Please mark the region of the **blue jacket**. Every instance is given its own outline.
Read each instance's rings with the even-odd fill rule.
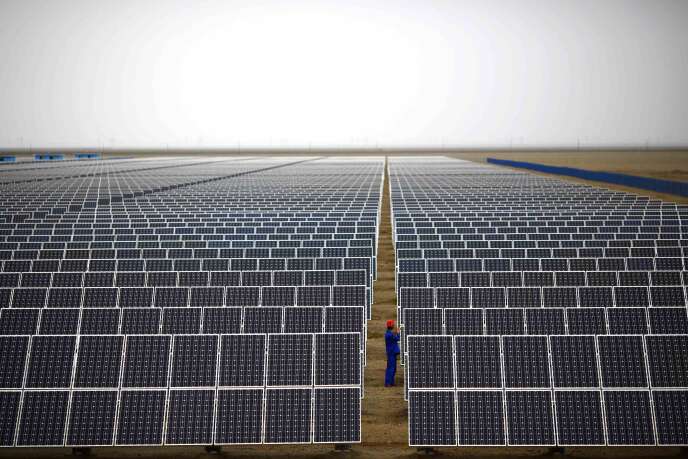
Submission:
[[[398,345],[400,338],[399,334],[394,334],[391,330],[387,330],[385,334],[386,350],[388,356],[395,355],[400,353],[399,344]]]

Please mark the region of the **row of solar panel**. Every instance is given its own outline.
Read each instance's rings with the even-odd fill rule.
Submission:
[[[633,287],[625,286],[623,287],[522,287],[437,287],[405,287],[401,288],[398,303],[400,309],[409,308],[471,308],[519,308],[528,307],[532,308],[545,307],[650,307],[686,307],[686,295],[683,286],[639,286]]]
[[[454,388],[600,388],[673,388],[688,387],[688,368],[685,357],[688,353],[688,335],[575,335],[523,336],[408,336],[407,372],[409,389]]]
[[[359,333],[330,333],[326,334],[288,334],[168,335],[9,336],[0,336],[3,369],[0,379],[1,387],[6,389],[91,388],[237,387],[270,386],[361,386],[362,363]]]
[[[577,234],[559,233],[537,233],[533,234],[517,233],[504,234],[498,233],[492,233],[488,234],[402,234],[396,235],[395,240],[404,241],[519,241],[558,241],[565,242],[588,241],[622,241],[645,240],[656,240],[660,239],[671,240],[678,240],[685,239],[684,235],[679,233],[662,233],[622,234],[605,233],[587,234],[581,233]]]
[[[553,227],[549,226],[545,227],[512,227],[504,228],[497,226],[487,226],[482,228],[395,228],[395,235],[441,235],[480,236],[496,234],[503,235],[519,234],[524,235],[543,235],[561,237],[573,239],[587,239],[595,234],[604,235],[606,239],[610,239],[630,237],[654,235],[664,235],[671,239],[684,239],[688,233],[688,227],[644,227],[646,231],[640,231],[639,228],[630,227]]]
[[[31,287],[134,287],[158,287],[171,286],[190,287],[213,286],[217,287],[230,286],[256,287],[261,286],[289,287],[308,286],[335,286],[366,285],[371,281],[364,270],[329,270],[289,271],[131,271],[53,272],[9,272],[0,273],[0,288]]]
[[[493,259],[530,258],[536,259],[561,258],[561,259],[574,258],[680,258],[688,255],[688,247],[635,247],[627,248],[623,247],[609,248],[558,248],[553,249],[547,248],[531,248],[527,249],[517,248],[473,248],[440,249],[436,248],[428,249],[404,249],[397,247],[400,258],[424,258],[428,259],[441,258],[470,258]]]
[[[595,446],[688,445],[688,390],[575,390],[549,390],[429,391],[415,390],[409,392],[409,441],[411,446],[532,446]]]
[[[402,213],[395,215],[396,227],[401,228],[431,228],[454,227],[483,227],[488,226],[503,227],[507,226],[522,227],[580,227],[589,226],[597,228],[605,227],[605,223],[611,223],[611,227],[628,226],[635,226],[639,227],[650,226],[658,227],[680,225],[682,216],[688,217],[688,213],[677,214],[671,218],[664,216],[655,218],[642,215],[632,215],[628,212],[615,212],[611,215],[597,213],[593,216],[588,216],[586,212],[554,213],[537,216],[535,212],[520,212],[516,214],[510,214],[506,212],[482,212],[478,215],[458,215],[452,211],[451,215],[430,213],[406,216]]]
[[[262,235],[140,235],[97,235],[93,237],[89,236],[74,236],[70,234],[54,235],[6,235],[0,236],[0,241],[4,242],[37,243],[72,243],[67,247],[89,248],[91,243],[107,243],[116,242],[120,244],[128,243],[123,248],[136,248],[135,243],[150,243],[152,248],[204,248],[209,247],[211,242],[215,242],[214,245],[224,248],[232,246],[230,241],[259,242],[266,242],[265,247],[273,247],[269,242],[312,241],[359,240],[364,241],[374,239],[370,233],[339,233],[335,234],[284,234]],[[254,244],[253,247],[263,247],[259,244]],[[313,242],[314,246],[318,246],[319,242]]]
[[[257,271],[266,268],[270,271],[284,270],[297,271],[324,270],[352,270],[362,269],[369,273],[375,274],[375,259],[360,257],[356,258],[302,258],[280,259],[269,258],[259,259],[159,259],[126,259],[122,260],[104,259],[26,260],[10,260],[0,261],[1,272],[55,272],[59,271],[72,272],[99,271]]]
[[[324,247],[298,248],[261,248],[245,249],[241,248],[221,249],[128,249],[121,250],[109,249],[41,250],[0,250],[0,259],[7,260],[26,260],[49,259],[53,260],[70,259],[108,259],[131,260],[156,259],[193,259],[197,260],[222,258],[227,259],[235,259],[276,258],[280,259],[293,258],[347,257],[373,257],[373,247]]]
[[[367,306],[369,302],[366,285],[348,286],[288,287],[123,287],[98,287],[6,288],[0,289],[0,308],[27,308],[60,307],[69,308],[160,307],[164,308],[175,307],[231,306],[235,307],[252,306]]]
[[[160,215],[156,213],[149,216],[132,214],[125,217],[113,216],[110,223],[103,223],[102,214],[98,213],[100,221],[83,218],[83,215],[71,222],[61,218],[55,218],[53,224],[47,215],[37,218],[36,212],[24,219],[20,216],[13,218],[11,223],[0,223],[0,231],[17,231],[38,230],[48,234],[72,229],[78,234],[117,234],[246,234],[273,234],[280,228],[330,228],[352,233],[362,232],[375,226],[377,216],[374,212],[361,213],[355,216],[335,216],[315,215],[291,217],[271,217],[266,213],[254,218],[210,218],[207,213],[197,218],[187,214],[183,211]]]
[[[187,248],[196,250],[194,258],[204,258],[203,254],[211,254],[218,253],[216,249],[225,248],[285,248],[318,247],[371,247],[374,242],[370,239],[339,239],[317,240],[236,240],[232,239],[214,240],[202,240],[194,239],[181,242],[173,241],[161,241],[157,238],[153,240],[125,241],[73,242],[0,242],[0,250],[43,250],[90,249],[117,249],[116,258],[124,258],[127,253],[123,250],[133,250],[137,253],[144,249],[170,249]]]
[[[296,199],[286,199],[279,201],[279,205],[271,204],[276,198],[272,195],[262,200],[252,200],[253,194],[248,195],[239,191],[225,188],[218,197],[217,193],[199,192],[194,194],[193,199],[183,199],[181,195],[161,192],[168,191],[149,188],[152,192],[166,197],[157,199],[149,193],[136,196],[125,196],[131,193],[119,191],[111,195],[102,194],[89,196],[83,193],[72,193],[59,186],[63,183],[52,183],[57,186],[53,188],[47,187],[34,192],[27,187],[7,187],[8,208],[21,218],[52,218],[65,214],[71,218],[79,217],[83,214],[96,214],[103,220],[110,218],[119,218],[126,213],[130,213],[138,218],[146,217],[154,220],[161,218],[161,214],[174,213],[191,218],[215,218],[222,222],[224,218],[251,218],[263,213],[276,217],[297,218],[301,215],[314,215],[333,216],[359,215],[365,217],[376,211],[377,193],[373,191],[362,191],[358,194],[339,195],[337,199],[330,199],[337,191],[332,189],[327,194],[311,187],[309,196],[310,200]],[[62,197],[53,197],[61,191]],[[186,193],[193,192],[187,188]]]
[[[567,240],[563,241],[553,240],[471,240],[464,241],[448,240],[441,241],[434,239],[427,240],[421,239],[406,240],[406,237],[400,237],[395,242],[395,247],[399,249],[485,249],[489,248],[500,249],[527,249],[544,248],[548,249],[579,248],[601,248],[605,256],[620,252],[607,252],[608,248],[613,249],[617,248],[627,250],[634,247],[652,247],[663,248],[667,247],[680,248],[685,248],[688,240],[670,239],[661,239],[651,240],[645,239],[585,240]],[[64,248],[70,247],[66,244]]]
[[[408,186],[403,189],[397,188],[397,192],[391,193],[395,200],[392,207],[396,216],[403,218],[411,217],[419,219],[440,216],[448,218],[459,217],[488,217],[515,216],[527,218],[534,216],[539,217],[568,216],[568,214],[619,218],[627,215],[639,218],[649,217],[674,219],[687,213],[685,205],[629,194],[615,196],[602,193],[594,189],[581,194],[575,187],[559,193],[556,189],[549,189],[542,194],[534,194],[531,188],[514,187],[511,192],[503,187],[499,190],[498,197],[494,193],[474,194],[464,186],[457,186],[439,199],[435,196],[418,199],[417,195],[426,194],[428,187],[416,188],[413,194],[403,192]],[[429,188],[438,188],[436,183]]]
[[[554,271],[493,271],[453,272],[441,271],[443,272],[402,272],[397,274],[397,289],[405,287],[526,287],[539,286],[543,287],[554,286],[673,286],[688,285],[688,271]],[[2,274],[0,274],[0,286],[2,281]]]
[[[688,316],[686,308],[572,308],[454,309],[403,309],[402,337],[414,335],[556,335],[562,334],[575,335],[595,334],[688,334]]]
[[[85,335],[108,334],[162,334],[196,333],[215,334],[238,333],[283,333],[360,332],[365,337],[366,320],[365,309],[361,307],[201,307],[195,308],[128,308],[124,309],[110,308],[90,308],[86,309],[66,308],[37,309],[29,308],[0,310],[0,335],[57,335],[80,334]]]
[[[195,444],[213,445],[279,443],[360,443],[360,387],[347,388],[251,389],[138,390],[40,391],[0,391],[0,446],[61,446],[82,447],[115,445],[144,446]]]
[[[579,271],[652,271],[656,270],[681,271],[685,269],[684,264],[688,264],[688,258],[667,258],[557,258],[535,259],[530,258],[496,259],[463,258],[453,259],[429,259],[417,258],[399,259],[397,264],[398,272],[450,272],[483,271]]]
[[[349,212],[367,214],[375,211],[375,203],[378,195],[376,191],[362,191],[358,194],[341,194],[334,196],[335,191],[323,192],[314,187],[309,189],[308,199],[293,197],[280,199],[274,194],[267,195],[262,199],[253,199],[256,195],[223,187],[219,195],[205,190],[197,191],[188,188],[183,192],[190,193],[188,199],[183,199],[180,194],[165,193],[166,199],[155,200],[150,198],[150,194],[168,192],[162,187],[150,187],[137,195],[121,190],[113,194],[88,197],[80,193],[69,193],[59,198],[50,197],[54,193],[58,193],[63,190],[62,183],[52,183],[57,186],[44,188],[33,193],[25,187],[9,187],[8,197],[14,198],[7,205],[15,214],[25,218],[30,218],[34,215],[41,217],[43,212],[55,215],[65,214],[78,216],[84,213],[96,213],[106,216],[117,216],[127,212],[138,214],[148,212],[152,218],[160,218],[160,214],[178,212],[182,215],[194,217],[200,213],[233,215],[242,214],[256,215],[262,212],[268,214],[339,213],[343,214]],[[285,196],[293,190],[280,190]],[[190,186],[183,183],[179,188]]]

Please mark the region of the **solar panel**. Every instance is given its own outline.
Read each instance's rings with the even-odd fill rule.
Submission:
[[[40,311],[39,309],[0,309],[0,334],[5,335],[29,335],[36,334],[38,326]]]
[[[0,336],[0,388],[6,389],[9,388],[17,388],[19,389],[23,387],[23,379],[29,345],[29,336]]]
[[[73,391],[71,398],[69,420],[66,439],[66,446],[101,446],[112,445],[114,440],[115,418],[119,393],[115,390],[99,391]]]
[[[215,398],[215,390],[169,390],[169,404],[166,425],[165,443],[169,445],[200,444],[212,444],[212,438],[213,418]]]
[[[607,440],[609,445],[654,445],[655,441],[650,404],[649,391],[620,390],[618,391],[604,391],[605,420],[607,428]]]
[[[456,383],[458,388],[495,388],[502,387],[501,352],[500,337],[492,336],[456,336],[455,341],[456,363]],[[489,393],[486,397],[490,399]]]
[[[449,335],[483,335],[483,314],[482,310],[476,309],[444,309],[444,315],[445,333]]]
[[[682,390],[653,390],[652,394],[654,410],[654,414],[656,422],[657,442],[660,445],[685,445],[688,441],[688,391]]]
[[[79,340],[73,386],[80,388],[118,388],[124,343],[123,335],[114,336],[98,335],[96,336],[81,336]]]
[[[316,388],[314,392],[314,443],[355,443],[361,441],[361,388]]]
[[[451,446],[457,444],[456,422],[455,418],[456,412],[455,391],[443,391],[437,390],[433,391],[411,390],[409,394],[409,445],[414,446]]]
[[[298,388],[288,389],[266,389],[265,425],[265,443],[307,443],[311,441],[312,433],[312,389]]]
[[[647,387],[648,383],[645,362],[642,336],[636,335],[611,335],[598,337],[598,349],[600,360],[600,365],[603,387]]]
[[[524,309],[484,309],[485,325],[486,334],[491,335],[521,335],[525,334]]]
[[[116,435],[116,445],[154,446],[162,444],[163,440],[164,419],[167,400],[167,390],[123,390],[120,394],[120,401],[118,411],[118,423]]]
[[[424,388],[455,388],[454,375],[452,338],[448,336],[410,336],[408,340],[408,385],[409,389]]]
[[[171,337],[164,335],[157,336],[133,335],[127,337],[122,378],[122,387],[138,388],[143,387],[167,387],[170,355]]]
[[[505,445],[504,408],[503,395],[502,391],[457,391],[458,428],[458,444],[462,446],[500,446]]]
[[[130,308],[122,310],[121,329],[121,333],[129,335],[144,334],[156,334],[160,332],[161,318],[162,313],[160,309],[154,308]]]
[[[25,388],[70,388],[76,341],[76,336],[34,336],[31,341],[31,345],[25,382]],[[37,397],[37,401],[44,400]]]
[[[280,333],[282,330],[283,316],[283,308],[279,307],[248,307],[244,309],[243,333]]]
[[[314,384],[324,386],[351,385],[361,385],[361,350],[360,336],[357,332],[346,334],[315,334],[315,357],[314,368],[315,374]]]
[[[265,380],[266,335],[223,335],[221,339],[218,386],[248,387],[253,386],[265,386]]]
[[[553,413],[551,391],[531,390],[529,391],[506,391],[507,428],[509,445],[527,446],[532,445],[555,445],[553,418]]]
[[[554,387],[565,388],[599,387],[597,352],[594,336],[572,336],[551,336],[550,340],[552,375]]]
[[[504,374],[506,387],[520,388],[550,387],[550,382],[547,338],[543,336],[504,336],[502,340],[504,359]]]
[[[601,393],[597,391],[558,391],[554,391],[558,444],[575,446],[588,445],[605,445],[605,440],[602,415]]]
[[[173,337],[173,351],[170,386],[175,387],[192,387],[215,386],[218,349],[217,337],[210,335],[179,335]],[[201,395],[192,393],[188,396],[192,398]],[[198,443],[184,441],[181,443]]]
[[[301,386],[313,384],[313,336],[308,334],[290,334],[276,335],[269,335],[268,346],[267,369],[267,386]]]
[[[80,334],[85,335],[110,335],[119,333],[120,317],[120,310],[116,308],[102,308],[94,309],[85,309],[81,311],[80,330]]]
[[[15,433],[19,412],[21,397],[21,391],[0,391],[0,446],[12,446],[14,442]]]
[[[219,445],[226,444],[258,444],[262,442],[263,410],[264,403],[263,398],[263,388],[259,389],[219,389],[217,395],[217,416],[216,420],[214,442]]]
[[[647,309],[651,333],[656,334],[688,334],[688,310],[685,308],[665,307],[654,307]]]
[[[667,335],[661,336],[649,335],[645,337],[647,349],[647,359],[649,367],[650,382],[653,387],[688,387],[688,362],[686,358],[688,355],[688,335]]]
[[[25,391],[23,395],[16,442],[16,446],[62,446],[64,442],[64,435],[66,424],[70,392],[66,390],[52,391]]]

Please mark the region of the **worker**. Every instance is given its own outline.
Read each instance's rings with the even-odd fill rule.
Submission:
[[[385,376],[385,387],[390,387],[395,386],[395,380],[397,360],[400,351],[398,342],[399,343],[400,338],[398,329],[396,329],[394,320],[388,320],[386,324],[387,326],[387,330],[385,334],[385,338],[387,358],[387,366]]]

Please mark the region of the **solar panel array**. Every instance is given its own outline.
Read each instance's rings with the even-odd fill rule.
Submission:
[[[0,446],[211,445],[277,443],[359,443],[363,366],[365,362],[366,319],[370,316],[384,161],[377,158],[217,158],[124,159],[90,163],[12,164],[0,170]]]
[[[576,445],[688,445],[688,319],[686,301],[688,278],[688,207],[621,192],[606,190],[448,158],[392,158],[389,168],[397,268],[398,310],[402,331],[409,411],[409,443],[414,446],[467,445],[563,446]]]

